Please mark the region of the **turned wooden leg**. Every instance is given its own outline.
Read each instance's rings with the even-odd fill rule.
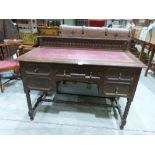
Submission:
[[[33,110],[31,102],[30,94],[30,90],[26,91],[25,90],[26,95],[27,103],[29,111],[28,112],[29,115],[31,120],[33,120],[34,119]]]
[[[1,80],[1,76],[0,79],[0,87],[2,94],[4,92],[3,85]]]
[[[118,118],[118,117],[116,109],[116,102],[114,102],[115,100],[115,98],[113,97],[110,99],[113,110],[114,114],[114,116],[117,120]]]
[[[123,129],[126,123],[126,121],[130,107],[131,103],[131,100],[129,99],[127,99],[126,107],[125,108],[123,116],[122,115],[121,122],[120,129]]]

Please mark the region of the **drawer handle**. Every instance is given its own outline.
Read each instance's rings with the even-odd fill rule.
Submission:
[[[92,78],[92,72],[90,72],[90,78]]]
[[[75,77],[79,78],[84,77],[84,79],[86,75],[84,74],[72,73],[70,75],[71,77]]]
[[[76,77],[78,78],[79,76],[79,78],[87,76],[84,74],[72,73],[70,73],[66,74],[66,70],[64,70],[63,76]]]
[[[35,68],[34,71],[36,74],[39,70],[39,68]]]
[[[118,94],[119,88],[120,87],[116,87],[115,90],[115,94]]]
[[[120,80],[122,76],[122,73],[119,73],[119,75],[118,79]]]
[[[64,70],[64,76],[66,76],[66,70]]]

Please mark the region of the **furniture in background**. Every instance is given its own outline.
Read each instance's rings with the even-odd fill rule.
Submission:
[[[33,46],[35,44],[37,35],[37,32],[30,32],[26,31],[22,31],[20,32],[19,33],[20,37],[23,41],[24,46],[25,45],[29,45]]]
[[[37,20],[35,19],[20,19],[16,20],[16,21],[19,32],[23,31],[32,32],[36,32],[37,30]]]
[[[88,22],[88,26],[97,27],[101,27],[105,26],[106,22],[105,20],[101,19],[89,19]]]
[[[154,66],[155,56],[154,58],[155,47],[154,49],[155,43],[155,30],[151,31],[150,31],[146,28],[140,28],[142,29],[138,28],[140,29],[135,29],[135,32],[133,37],[132,37],[130,46],[131,52],[132,50],[132,49],[136,47],[139,53],[139,59],[145,63],[146,63],[147,66],[145,72],[145,76],[147,76],[149,69],[153,69],[155,71],[153,67]]]
[[[59,27],[59,25],[64,24],[64,19],[37,19],[37,26],[42,27],[55,27],[55,26]]]
[[[10,39],[5,39],[4,42],[4,44],[0,45],[1,49],[1,54],[2,56],[0,62],[0,86],[1,92],[4,92],[4,85],[8,83],[10,81],[18,78],[19,76],[17,74],[19,69],[19,65],[18,61],[14,60],[13,59],[11,54],[10,56],[10,52],[8,48],[8,47],[13,46],[18,46],[22,44],[22,40]],[[8,72],[6,75],[6,71],[11,71],[11,72],[8,76]],[[5,82],[2,82],[2,79],[5,79]]]
[[[0,45],[0,60],[3,60],[9,55],[7,46],[3,43],[1,44]]]
[[[20,55],[22,55],[30,51],[34,48],[35,48],[35,46],[27,45],[23,45],[23,44],[19,46],[17,52],[16,53],[18,58]]]
[[[13,20],[7,19],[0,19],[0,43],[2,44],[4,43],[4,39],[19,39],[19,35],[18,31],[17,26],[16,24],[11,21]],[[18,47],[19,46],[8,46],[9,54],[11,56],[15,54]]]
[[[88,19],[75,19],[75,26],[88,26]],[[64,24],[65,24],[65,23],[64,22]]]
[[[149,69],[153,66],[154,62],[155,46],[155,44],[149,43],[150,44],[144,43],[144,46],[148,46],[149,47],[148,52],[149,57],[147,67],[145,72],[145,76],[147,76]],[[141,52],[141,53],[145,51],[144,50],[142,51]],[[154,71],[155,71],[155,70],[154,69]]]
[[[8,83],[10,81],[18,78],[16,74],[14,74],[14,72],[18,72],[19,68],[19,64],[18,61],[12,60],[0,60],[0,86],[1,92],[4,92],[4,85]],[[3,71],[4,72],[7,71],[13,71],[13,73],[11,73],[11,76],[7,76],[3,75]],[[6,81],[3,83],[2,84],[2,79],[7,79],[7,81]]]
[[[124,28],[116,28],[96,27],[79,26],[72,26],[64,25],[60,25],[59,30],[60,31],[59,34],[60,37],[74,37],[87,38],[106,39],[111,39],[115,41],[116,40],[126,40],[127,46],[130,41],[131,36],[131,32],[128,29]]]
[[[23,40],[19,39],[4,39],[4,43],[8,52],[7,51],[8,55],[7,56],[9,59],[13,57],[13,56],[10,49],[12,49],[8,47],[16,47],[18,50],[18,48],[22,43],[23,45]],[[17,52],[15,53],[16,55],[17,57]]]
[[[0,60],[9,59],[13,57],[12,52],[9,50],[12,49],[8,47],[12,47],[16,46],[17,47],[21,45],[23,41],[19,39],[4,39],[4,43],[2,44],[0,44]]]
[[[62,19],[48,19],[44,20],[42,19],[38,19],[37,22],[38,35],[45,35],[54,36],[58,36],[59,34],[59,27],[63,22],[64,24],[64,20]]]
[[[17,20],[17,24],[19,31],[19,35],[22,40],[23,40],[22,44],[18,47],[16,54],[17,54],[17,57],[24,53],[25,53],[33,49],[36,43],[36,39],[38,34],[38,20],[34,19],[19,19],[21,20]],[[42,22],[43,24],[45,20],[42,20]]]
[[[103,97],[110,99],[112,108],[117,109],[120,115],[121,119],[120,125],[120,129],[124,128],[131,103],[133,100],[136,89],[143,64],[138,60],[130,53],[128,52],[129,32],[125,30],[123,31],[111,30],[99,29],[97,30],[103,32],[102,35],[98,36],[100,34],[92,29],[92,33],[91,36],[97,36],[94,38],[90,37],[90,33],[85,33],[85,29],[78,27],[71,27],[61,26],[61,31],[60,36],[55,37],[47,36],[39,36],[37,40],[39,47],[19,57],[18,58],[21,68],[20,68],[24,89],[26,95],[28,108],[28,112],[31,120],[33,120],[38,107],[44,101],[52,101],[46,98],[46,97],[50,91],[58,93],[57,88],[60,81],[65,81],[82,82],[92,84],[96,84],[98,87],[98,93]],[[41,91],[42,95],[38,97],[38,98],[35,104],[32,104],[31,101],[30,92],[33,90]],[[122,111],[120,106],[118,98],[123,97],[127,99],[127,102],[124,110]],[[119,31],[121,35],[118,33]]]
[[[53,36],[58,36],[59,34],[59,27],[57,26],[48,27],[42,26],[38,26],[38,35],[44,35],[48,36],[46,35]]]
[[[18,20],[17,21],[17,26],[19,31],[19,35],[20,39],[24,40],[23,41],[23,44],[26,45],[32,45],[32,46],[34,45],[36,41],[37,31],[37,20],[35,19],[20,19]]]

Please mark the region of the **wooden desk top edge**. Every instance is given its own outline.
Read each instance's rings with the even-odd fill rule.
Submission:
[[[90,65],[101,66],[108,66],[127,67],[142,68],[146,67],[142,62],[138,60],[135,56],[128,51],[129,52],[124,52],[129,58],[133,60],[133,62],[132,63],[128,63],[114,62],[114,60],[110,61],[112,62],[107,62],[91,60],[83,62],[79,62],[79,60],[75,59],[66,59],[62,60],[64,59],[58,60],[54,59],[48,60],[47,59],[25,58],[25,55],[27,55],[27,53],[17,58],[18,61],[25,62],[34,62],[47,63],[60,64],[64,64],[81,65],[88,65],[92,66]],[[33,49],[29,52],[34,52],[34,50],[42,48],[43,47],[38,47]],[[77,48],[80,49],[82,48]],[[92,50],[91,47],[90,49]],[[46,45],[45,47],[47,47]],[[52,48],[51,46],[50,48]],[[58,46],[57,48],[59,48]],[[65,46],[64,48],[66,48]],[[88,47],[87,49],[89,49]]]

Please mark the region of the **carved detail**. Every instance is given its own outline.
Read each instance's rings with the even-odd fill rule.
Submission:
[[[40,36],[42,37],[38,37],[38,40],[39,46],[56,46],[61,47],[59,46],[75,47],[79,47],[100,48],[112,49],[125,50],[127,49],[128,41],[129,40],[122,40],[102,39],[79,38],[70,38],[54,37]]]

